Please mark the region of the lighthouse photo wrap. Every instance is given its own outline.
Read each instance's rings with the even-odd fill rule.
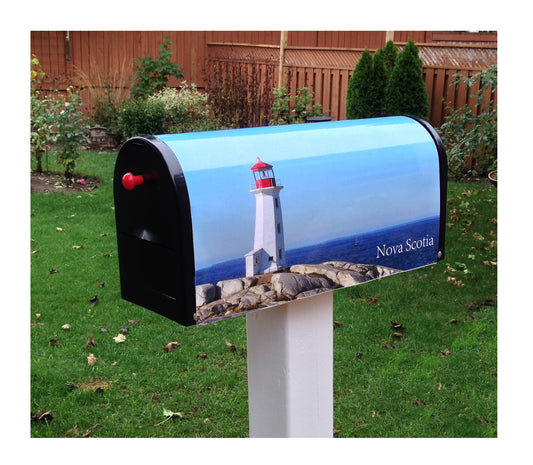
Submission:
[[[158,136],[174,149],[183,168],[190,200],[194,242],[196,298],[196,322],[201,325],[292,301],[436,263],[438,258],[441,221],[441,185],[438,150],[428,131],[414,120],[406,117],[387,118],[234,130],[224,137],[216,132],[204,133],[201,153],[195,152],[194,157],[180,156],[180,152],[187,153],[188,144],[195,147],[198,135],[177,138],[178,144],[169,136]]]

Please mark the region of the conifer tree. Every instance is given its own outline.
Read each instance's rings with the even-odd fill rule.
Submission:
[[[416,116],[427,119],[429,111],[428,97],[426,87],[423,79],[422,68],[423,63],[418,54],[418,48],[411,39],[398,56],[396,63],[386,90],[385,101],[385,111],[387,115],[407,115]]]
[[[387,72],[387,76],[389,80],[395,65],[398,53],[397,47],[391,39],[386,44],[383,50],[384,65]]]
[[[368,49],[365,49],[360,58],[349,81],[347,92],[347,101],[346,106],[347,112],[346,119],[356,119],[370,117],[371,115],[373,103],[372,64],[372,57]]]
[[[388,82],[387,73],[384,61],[383,50],[380,49],[375,52],[373,59],[372,78],[373,93],[372,91],[372,109],[370,117],[379,117],[384,116],[385,90]]]

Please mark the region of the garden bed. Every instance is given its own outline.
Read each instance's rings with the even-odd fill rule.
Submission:
[[[31,172],[31,193],[38,193],[61,192],[83,192],[92,191],[99,186],[99,181],[96,177],[76,176],[69,179],[62,174],[50,172],[36,173],[38,172]]]

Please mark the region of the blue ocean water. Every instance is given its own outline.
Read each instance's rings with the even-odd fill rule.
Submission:
[[[402,270],[408,270],[435,263],[437,260],[440,222],[439,217],[435,217],[399,225],[393,227],[337,239],[314,245],[286,251],[288,266],[299,264],[316,264],[334,260],[355,263],[380,265]],[[218,264],[196,271],[196,284],[213,283],[223,280],[237,278],[245,276],[245,257],[235,259]]]

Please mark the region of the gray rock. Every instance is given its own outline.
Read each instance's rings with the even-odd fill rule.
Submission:
[[[216,286],[212,284],[204,284],[196,286],[196,306],[198,307],[203,306],[217,299],[217,292],[218,290]]]
[[[273,275],[271,280],[272,288],[278,295],[282,295],[294,298],[297,294],[317,288],[328,288],[332,287],[332,283],[327,279],[323,277],[312,277],[301,274],[287,273],[277,273]]]
[[[220,280],[217,284],[221,291],[221,299],[225,299],[234,294],[243,290],[244,286],[243,280],[239,278],[233,279],[221,281]]]
[[[359,284],[374,279],[396,273],[398,270],[390,268],[373,265],[355,264],[337,261],[330,261],[322,264],[312,265],[295,265],[290,268],[290,272],[308,275],[317,275],[325,277],[340,287],[347,287]]]

